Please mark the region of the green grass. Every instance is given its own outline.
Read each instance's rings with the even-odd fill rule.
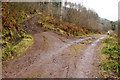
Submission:
[[[109,35],[107,39],[106,39],[101,43],[105,44],[105,45],[102,50],[102,53],[106,55],[106,61],[103,60],[103,62],[101,64],[104,69],[108,71],[110,71],[116,74],[119,74],[119,68],[117,67],[120,67],[120,65],[118,59],[120,56],[119,49],[120,51],[120,46],[118,46],[118,37],[114,34],[110,34],[112,35]]]
[[[83,34],[76,36],[79,37],[86,37],[98,35],[101,35],[99,36],[98,37],[98,38],[104,36],[104,35],[92,33],[88,33],[90,34],[84,34],[83,36]]]
[[[84,34],[80,35],[77,36],[79,37],[84,37],[93,36],[93,34],[91,33],[89,34],[82,35]],[[80,32],[80,34],[81,34],[81,33]]]
[[[7,46],[2,49],[2,58],[3,62],[6,62],[10,60],[10,59],[14,59],[16,56],[20,56],[21,54],[22,53],[27,49],[33,44],[33,40],[32,36],[24,34],[23,36],[25,37],[18,43],[14,45],[11,45],[11,44]]]

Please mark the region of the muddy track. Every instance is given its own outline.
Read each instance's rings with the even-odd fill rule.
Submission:
[[[90,75],[87,75],[83,73],[87,71],[91,72],[93,69],[93,65],[92,65],[94,62],[93,58],[95,51],[92,49],[95,48],[97,46],[98,42],[102,40],[103,39],[94,40],[96,39],[94,38],[98,36],[95,36],[83,38],[68,38],[68,39],[59,35],[55,33],[50,31],[44,32],[36,25],[37,20],[39,19],[40,15],[37,15],[32,18],[24,22],[24,29],[32,35],[34,39],[34,43],[32,47],[25,52],[23,53],[25,54],[5,64],[2,71],[3,71],[3,78],[29,78],[33,77],[40,78],[69,78],[74,77],[72,78],[85,77],[91,77],[91,73],[87,73]],[[93,40],[93,44],[92,42],[88,44],[82,42],[86,40]],[[86,67],[88,66],[89,64],[91,68]],[[105,38],[104,36],[103,38]],[[90,49],[90,53],[89,51]],[[82,57],[82,61],[81,59]],[[90,57],[91,56],[93,57]],[[87,64],[84,64],[85,63]]]
[[[99,52],[96,51],[96,48],[98,48],[98,42],[99,42],[108,36],[106,35],[98,39],[91,43],[83,53],[83,54],[82,58],[78,60],[77,67],[78,67],[75,72],[74,75],[75,73],[74,77],[81,78],[90,78],[99,77],[95,75],[95,71],[93,67],[94,67],[95,62],[94,62],[96,59],[95,55],[97,55],[95,54]]]

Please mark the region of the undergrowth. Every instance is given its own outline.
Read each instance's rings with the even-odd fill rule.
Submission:
[[[12,45],[13,44],[8,44],[7,46],[2,49],[2,59],[3,63],[9,61],[10,59],[14,59],[16,57],[21,55],[21,53],[22,53],[26,50],[33,44],[33,40],[32,36],[24,34],[23,33],[24,37],[24,39],[23,37],[21,41],[20,39],[20,42],[16,44]]]
[[[102,50],[102,53],[106,56],[106,60],[102,60],[104,61],[101,63],[102,66],[105,70],[113,72],[115,74],[119,74],[120,69],[119,71],[120,64],[118,63],[120,63],[119,61],[120,55],[119,50],[120,52],[120,46],[118,44],[118,36],[117,35],[112,33],[112,34],[109,35],[108,38],[103,41],[103,45],[104,43],[105,45]]]
[[[73,23],[63,22],[59,20],[48,15],[42,14],[41,15],[41,16],[39,20],[38,21],[38,26],[39,26],[44,30],[51,30],[59,33],[63,35],[70,36],[79,36],[86,35],[91,32],[86,28],[79,26],[78,26]]]
[[[21,27],[23,22],[31,17],[33,17],[36,13],[37,15],[37,10],[35,10],[35,9],[28,6],[25,9],[23,3],[8,3],[4,2],[3,4],[2,2],[2,27],[1,29],[2,33],[1,38],[2,36],[2,42],[1,40],[0,44],[2,44],[2,61],[5,62],[9,60],[14,58],[14,57],[19,55],[30,46],[31,46],[32,42],[33,41],[32,36],[28,35],[25,31],[26,30],[21,29],[23,28]],[[25,4],[27,5],[26,2]]]

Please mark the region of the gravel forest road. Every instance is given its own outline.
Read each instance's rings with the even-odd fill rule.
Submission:
[[[25,51],[23,55],[18,57],[13,60],[12,60],[5,64],[2,70],[3,78],[94,78],[98,76],[97,73],[96,60],[98,60],[98,56],[97,58],[98,52],[95,50],[97,50],[99,42],[103,40],[103,39],[107,37],[107,35],[100,37],[100,35],[90,37],[82,38],[74,38],[76,37],[67,38],[63,36],[56,34],[55,32],[49,31],[44,32],[39,29],[39,26],[36,25],[37,20],[39,19],[40,15],[37,15],[32,18],[31,19],[24,22],[24,25],[28,31],[33,36],[34,40],[34,44],[26,51]],[[33,27],[30,27],[31,26]]]

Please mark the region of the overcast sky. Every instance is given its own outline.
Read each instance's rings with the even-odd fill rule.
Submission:
[[[118,20],[118,3],[120,0],[67,0],[68,2],[81,3],[88,9],[90,8],[91,9],[97,12],[98,14],[101,18],[105,18],[109,20],[114,21]]]

